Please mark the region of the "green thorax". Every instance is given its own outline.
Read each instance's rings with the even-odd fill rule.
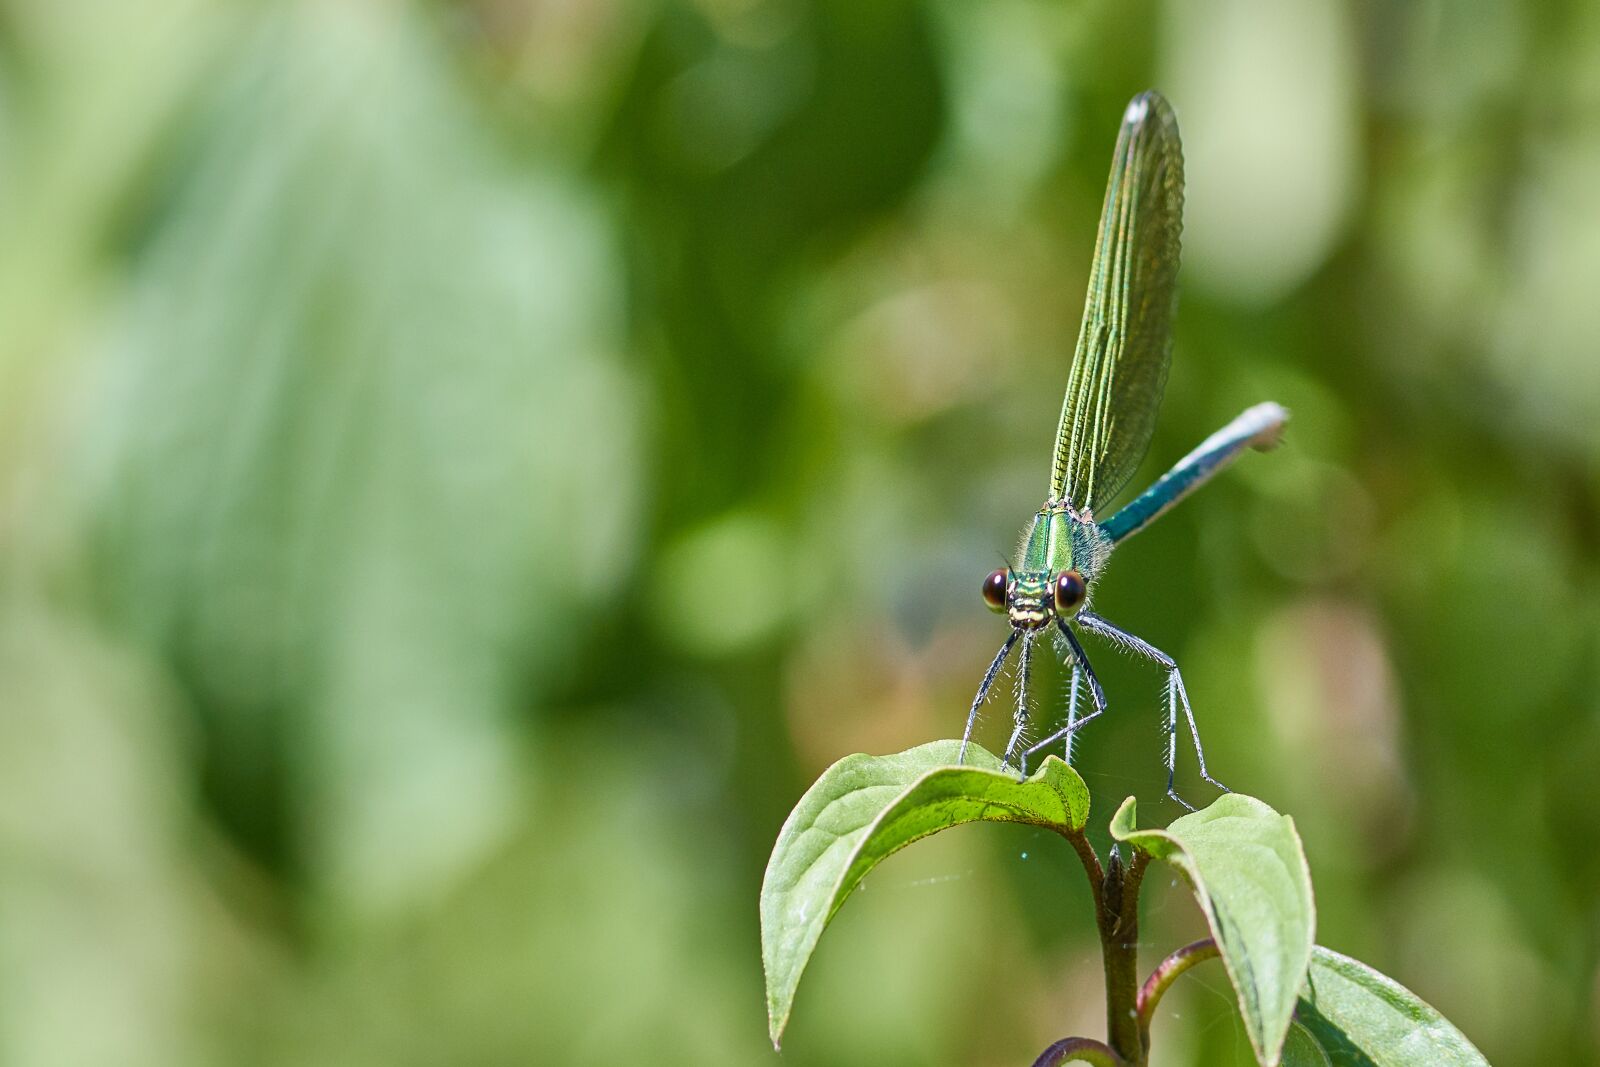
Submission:
[[[1021,547],[1015,571],[1020,575],[1049,577],[1069,569],[1077,569],[1088,583],[1098,576],[1113,545],[1093,522],[1080,518],[1065,505],[1047,505],[1033,517]]]

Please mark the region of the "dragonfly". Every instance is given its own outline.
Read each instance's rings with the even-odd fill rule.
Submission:
[[[1155,664],[1165,671],[1167,796],[1194,811],[1175,789],[1180,710],[1186,722],[1202,778],[1223,792],[1227,788],[1208,771],[1200,735],[1179,667],[1170,655],[1091,610],[1095,586],[1115,548],[1173,507],[1248,449],[1267,450],[1278,443],[1289,412],[1271,401],[1250,407],[1195,448],[1141,494],[1103,520],[1096,517],[1126,486],[1148,450],[1170,363],[1184,191],[1183,159],[1175,113],[1163,96],[1148,90],[1133,99],[1124,113],[1113,156],[1091,268],[1086,303],[1055,440],[1048,497],[1027,526],[1013,565],[988,573],[980,591],[990,610],[1006,615],[1012,629],[983,676],[969,713],[958,760],[962,762],[981,708],[1009,656],[1017,650],[1015,723],[1004,756],[1026,776],[1029,757],[1063,741],[1068,763],[1077,731],[1106,713],[1106,694],[1092,667],[1080,634],[1104,640]],[[1033,744],[1025,740],[1030,716],[1028,690],[1034,647],[1048,634],[1071,673],[1065,725]],[[1079,716],[1081,684],[1088,686],[1094,710]]]

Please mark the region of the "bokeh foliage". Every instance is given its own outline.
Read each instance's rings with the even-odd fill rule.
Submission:
[[[1295,412],[1285,448],[1248,460],[1118,553],[1097,605],[1181,660],[1218,774],[1297,819],[1316,876],[1320,940],[1389,972],[1459,1022],[1494,1063],[1583,1063],[1600,1057],[1600,815],[1591,784],[1600,755],[1600,300],[1600,10],[1579,3],[1361,4],[708,0],[62,4],[0,2],[0,1063],[245,1064],[768,1062],[754,906],[763,863],[785,811],[835,757],[951,736],[1000,632],[976,589],[1041,497],[1115,124],[1128,97],[1156,85],[1176,104],[1188,151],[1186,245],[1173,374],[1147,470],[1153,474],[1248,403],[1274,398]],[[793,1064],[1011,1064],[1100,1018],[1094,935],[1057,896],[1070,860],[1032,830],[984,826],[886,862],[815,960],[783,1060]],[[1158,675],[1102,652],[1112,711],[1078,745],[1079,766],[1103,807],[1134,791],[1152,823],[1162,788]],[[1166,1062],[1249,1062],[1225,986],[1198,973],[1157,1018]],[[1184,893],[1150,887],[1145,937],[1169,947],[1202,927]]]

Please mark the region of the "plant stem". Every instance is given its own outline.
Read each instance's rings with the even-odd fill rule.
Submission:
[[[1071,1037],[1057,1042],[1045,1050],[1034,1063],[1033,1067],[1057,1067],[1072,1061],[1086,1062],[1097,1067],[1126,1067],[1125,1062],[1113,1049],[1101,1042],[1089,1038]]]
[[[1048,1067],[1074,1058],[1115,1067],[1147,1067],[1147,1032],[1140,1026],[1137,958],[1139,889],[1151,857],[1135,848],[1130,865],[1124,865],[1118,846],[1113,845],[1105,865],[1085,834],[1064,834],[1079,856],[1091,886],[1102,949],[1106,987],[1108,1045],[1082,1038],[1069,1038],[1052,1046],[1036,1062],[1035,1067]]]
[[[1104,910],[1104,895],[1105,873],[1098,854],[1085,834],[1079,833],[1065,836],[1079,856],[1089,880],[1093,901],[1097,915]]]
[[[1113,845],[1105,870],[1098,917],[1106,984],[1107,1025],[1109,1042],[1123,1060],[1132,1067],[1143,1067],[1147,1059],[1146,1035],[1139,1024],[1137,947],[1138,939],[1138,893],[1150,857],[1134,849],[1132,863],[1125,867],[1118,849]]]
[[[1148,1048],[1149,1031],[1156,1006],[1170,985],[1183,973],[1196,964],[1216,957],[1220,954],[1214,939],[1205,938],[1178,949],[1163,960],[1150,975],[1138,993],[1137,1004],[1138,1025],[1143,1045]]]

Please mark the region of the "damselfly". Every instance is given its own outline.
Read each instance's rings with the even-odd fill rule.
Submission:
[[[1089,610],[1094,587],[1113,549],[1173,506],[1248,448],[1265,449],[1277,442],[1288,413],[1274,402],[1254,405],[1207,439],[1135,499],[1103,521],[1096,514],[1127,484],[1148,448],[1169,367],[1183,204],[1183,161],[1175,116],[1168,102],[1153,90],[1134,98],[1124,114],[1110,173],[1090,276],[1087,299],[1056,438],[1049,496],[1029,525],[1014,566],[992,572],[983,582],[982,595],[993,611],[1006,613],[1013,629],[985,673],[969,713],[961,751],[963,759],[978,712],[1010,653],[1019,646],[1014,727],[1004,756],[1025,774],[1029,757],[1063,740],[1068,761],[1075,732],[1106,712],[1106,697],[1074,628],[1108,640],[1162,667],[1166,672],[1168,796],[1190,808],[1174,788],[1180,707],[1187,724],[1203,779],[1225,790],[1207,769],[1199,733],[1181,673],[1171,656]],[[1049,632],[1071,670],[1066,724],[1034,744],[1024,740],[1029,720],[1028,688],[1034,642]],[[1087,682],[1094,710],[1078,717],[1080,684]]]

